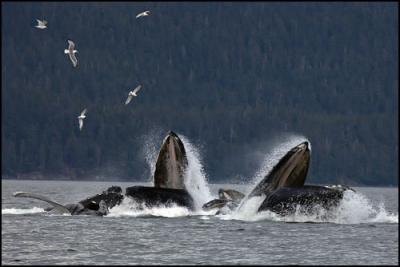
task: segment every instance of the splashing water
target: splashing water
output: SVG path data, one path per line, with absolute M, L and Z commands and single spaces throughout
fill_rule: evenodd
M 156 131 L 155 129 L 153 132 L 149 134 L 142 137 L 143 142 L 142 152 L 144 155 L 146 162 L 148 165 L 150 169 L 150 174 L 149 182 L 152 182 L 154 185 L 153 177 L 155 170 L 156 163 L 159 151 L 159 147 L 160 145 L 158 141 L 160 138 L 161 134 L 160 130 Z
M 184 144 L 187 156 L 188 162 L 188 166 L 186 171 L 184 180 L 186 189 L 193 198 L 196 211 L 200 211 L 203 204 L 215 198 L 211 194 L 208 184 L 204 169 L 201 163 L 201 159 L 198 151 L 196 147 L 190 143 L 188 139 L 185 136 L 179 135 L 181 139 Z
M 251 198 L 243 203 L 242 204 L 241 208 L 239 208 L 235 210 L 230 213 L 222 215 L 215 215 L 221 219 L 226 220 L 236 220 L 251 221 L 255 221 L 260 220 L 259 215 L 257 211 L 259 207 L 264 200 L 266 196 L 264 195 L 262 196 L 256 196 Z
M 14 208 L 10 208 L 2 209 L 2 215 L 7 214 L 28 214 L 41 213 L 46 211 L 42 208 L 34 207 L 33 208 L 23 209 Z
M 398 223 L 398 214 L 391 213 L 386 211 L 383 201 L 379 203 L 377 208 L 374 207 L 367 197 L 360 193 L 353 192 L 348 190 L 344 194 L 343 199 L 337 210 L 332 222 L 339 223 L 355 224 L 362 223 Z

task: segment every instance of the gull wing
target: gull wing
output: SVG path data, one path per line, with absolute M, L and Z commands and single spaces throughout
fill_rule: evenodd
M 45 20 L 43 20 L 43 25 L 47 25 L 48 22 Z
M 143 16 L 147 16 L 149 12 L 150 11 L 146 11 L 142 12 L 137 15 L 136 14 L 136 18 L 142 17 Z
M 140 85 L 136 87 L 133 92 L 135 94 L 141 89 L 141 85 Z
M 36 199 L 44 201 L 52 205 L 54 208 L 63 213 L 66 213 L 71 214 L 71 213 L 66 207 L 47 198 L 43 196 L 37 194 L 25 192 L 15 192 L 14 195 L 14 197 L 23 197 Z
M 74 67 L 76 67 L 78 63 L 78 61 L 75 55 L 73 55 L 75 54 L 71 52 L 67 53 L 69 54 L 69 57 Z
M 83 119 L 79 118 L 79 129 L 81 130 L 83 126 Z
M 40 25 L 44 23 L 38 19 L 35 20 L 39 23 L 37 24 Z
M 87 108 L 86 108 L 81 112 L 81 117 L 83 114 L 84 116 L 87 111 Z
M 132 97 L 133 96 L 129 94 L 127 99 L 126 100 L 125 105 L 126 105 L 131 101 Z
M 71 50 L 69 51 L 74 50 L 75 46 L 74 42 L 70 40 L 68 40 L 68 44 L 69 44 L 68 50 Z

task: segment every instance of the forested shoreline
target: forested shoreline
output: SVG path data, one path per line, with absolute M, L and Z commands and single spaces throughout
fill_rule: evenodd
M 73 180 L 96 179 L 135 181 L 148 181 L 151 174 L 149 164 L 167 132 L 172 130 L 185 137 L 198 148 L 204 170 L 210 183 L 229 182 L 237 183 L 248 182 L 259 169 L 263 157 L 275 144 L 291 135 L 305 136 L 312 144 L 311 164 L 307 183 L 341 183 L 355 185 L 398 185 L 398 4 L 373 2 L 281 3 L 256 2 L 250 3 L 144 3 L 68 3 L 2 2 L 2 176 L 12 178 L 35 177 L 66 177 Z M 77 49 L 78 67 L 74 69 L 64 51 L 68 39 L 74 40 Z M 128 92 L 139 84 L 143 86 L 139 95 L 128 105 L 124 104 Z M 86 106 L 88 110 L 83 130 L 79 131 L 77 117 Z M 35 29 L 36 18 L 49 20 L 48 30 Z M 136 19 L 135 14 L 150 9 L 151 16 Z

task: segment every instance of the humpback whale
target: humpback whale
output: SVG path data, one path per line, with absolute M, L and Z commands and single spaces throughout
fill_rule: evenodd
M 182 142 L 176 133 L 170 131 L 163 141 L 156 163 L 154 175 L 154 187 L 134 186 L 126 188 L 126 192 L 125 195 L 133 199 L 137 202 L 145 204 L 148 207 L 159 205 L 165 205 L 174 203 L 179 206 L 183 206 L 191 210 L 194 209 L 194 202 L 188 191 L 186 189 L 184 181 L 185 174 L 188 164 L 186 152 Z
M 249 199 L 256 196 L 265 196 L 264 200 L 257 209 L 258 212 L 266 210 L 272 211 L 281 215 L 286 215 L 295 212 L 297 207 L 306 212 L 310 212 L 317 205 L 328 210 L 338 205 L 343 197 L 344 190 L 354 190 L 345 186 L 329 187 L 331 186 L 304 185 L 310 164 L 311 153 L 308 142 L 304 142 L 289 150 L 272 169 L 245 198 L 243 194 L 236 194 L 236 198 L 230 197 L 229 190 L 219 189 L 219 198 L 211 201 L 203 205 L 203 210 L 208 210 L 216 208 L 220 209 L 226 205 L 230 208 L 239 206 Z
M 100 194 L 90 197 L 75 204 L 69 204 L 63 205 L 53 201 L 44 196 L 25 192 L 18 192 L 14 193 L 14 197 L 24 197 L 36 199 L 49 203 L 52 207 L 45 210 L 48 211 L 56 211 L 73 215 L 107 215 L 110 209 L 115 206 L 120 204 L 126 196 L 148 207 L 163 205 L 175 204 L 179 206 L 183 206 L 189 209 L 194 209 L 194 201 L 185 187 L 184 180 L 185 173 L 188 163 L 185 149 L 181 140 L 174 132 L 170 131 L 164 139 L 156 162 L 156 166 L 154 174 L 154 187 L 138 186 L 127 187 L 123 195 L 121 187 L 113 186 L 104 191 Z
M 219 198 L 217 199 L 212 200 L 204 204 L 202 207 L 203 210 L 209 210 L 217 208 L 220 209 L 226 206 L 231 210 L 235 208 L 239 205 L 240 201 L 246 196 L 244 194 L 238 191 L 231 189 L 221 189 L 223 188 L 219 189 L 218 194 Z

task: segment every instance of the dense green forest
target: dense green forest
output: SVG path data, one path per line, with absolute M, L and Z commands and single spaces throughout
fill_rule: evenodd
M 15 178 L 32 177 L 38 174 L 48 178 L 66 177 L 70 179 L 113 179 L 135 181 L 148 180 L 151 175 L 147 151 L 157 150 L 168 131 L 173 130 L 184 136 L 197 147 L 209 182 L 248 182 L 260 166 L 263 157 L 276 143 L 293 134 L 305 136 L 312 143 L 312 158 L 307 183 L 342 183 L 352 185 L 398 185 L 398 3 L 360 2 L 282 3 L 272 2 L 232 3 L 226 2 L 156 3 L 146 2 L 134 3 L 2 2 L 2 176 Z M 76 43 L 78 66 L 74 68 L 64 51 L 69 38 Z M 124 104 L 129 91 L 139 84 L 144 87 L 128 106 Z M 77 116 L 86 106 L 88 110 L 83 129 L 79 131 Z M 35 28 L 37 18 L 48 20 L 48 28 L 43 30 Z M 135 19 L 136 14 L 150 9 L 150 16 Z

